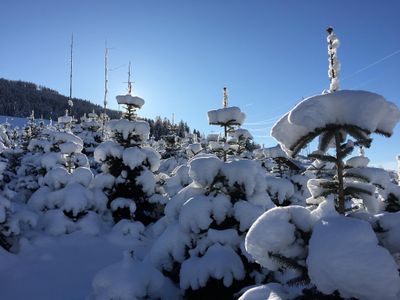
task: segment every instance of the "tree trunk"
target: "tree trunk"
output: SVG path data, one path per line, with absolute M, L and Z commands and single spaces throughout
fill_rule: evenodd
M 228 161 L 227 160 L 227 154 L 225 149 L 225 145 L 227 142 L 227 125 L 224 125 L 224 141 L 225 139 L 224 144 L 225 142 L 223 150 L 224 157 L 223 155 L 224 162 Z
M 338 209 L 337 209 L 339 213 L 344 215 L 345 213 L 344 189 L 343 176 L 343 162 L 342 151 L 340 147 L 340 135 L 339 131 L 335 131 L 336 157 L 336 165 L 337 169 L 338 185 Z

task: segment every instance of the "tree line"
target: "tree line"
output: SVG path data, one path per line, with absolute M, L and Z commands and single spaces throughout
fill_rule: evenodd
M 68 103 L 68 97 L 60 94 L 56 91 L 46 87 L 29 82 L 9 80 L 0 77 L 0 115 L 15 117 L 29 117 L 34 110 L 36 117 L 40 118 L 57 120 L 58 117 L 64 115 L 67 108 L 69 108 Z M 145 119 L 150 125 L 151 130 L 150 133 L 155 140 L 159 140 L 163 136 L 174 133 L 180 137 L 184 137 L 186 133 L 190 133 L 190 128 L 186 122 L 182 121 L 176 124 L 172 124 L 170 120 L 166 118 L 156 117 L 155 120 L 149 119 Z M 94 104 L 87 100 L 75 98 L 73 100 L 72 114 L 78 119 L 86 113 L 94 111 L 99 115 L 104 109 L 99 105 Z M 115 110 L 107 109 L 107 115 L 112 119 L 120 118 L 121 112 Z M 196 129 L 192 132 L 200 136 L 200 132 Z

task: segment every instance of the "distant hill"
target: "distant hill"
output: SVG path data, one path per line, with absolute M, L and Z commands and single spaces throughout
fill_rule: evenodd
M 57 120 L 58 117 L 64 115 L 65 111 L 68 107 L 68 97 L 61 95 L 57 91 L 29 82 L 7 80 L 0 77 L 0 116 L 4 116 L 3 121 L 8 117 L 24 118 L 20 120 L 18 126 L 23 126 L 25 118 L 30 115 L 34 109 L 36 118 L 50 119 Z M 157 140 L 166 135 L 171 134 L 170 130 L 173 126 L 167 118 L 156 117 L 154 120 L 150 119 L 145 119 L 150 125 L 150 134 Z M 73 98 L 73 114 L 78 120 L 84 113 L 88 113 L 94 111 L 98 114 L 104 110 L 101 106 L 94 104 L 87 100 Z M 175 125 L 175 133 L 182 137 L 185 135 L 185 132 L 191 132 L 187 122 L 181 121 Z M 107 110 L 107 114 L 113 119 L 119 118 L 121 113 L 114 110 Z M 196 130 L 192 131 L 200 136 L 200 132 Z M 10 118 L 8 121 L 11 122 Z
M 33 109 L 35 112 L 35 116 L 39 117 L 43 116 L 44 119 L 48 119 L 52 118 L 54 121 L 58 117 L 64 115 L 65 111 L 68 107 L 68 97 L 61 95 L 56 91 L 30 82 L 6 80 L 7 79 L 0 78 L 0 115 L 16 117 L 26 117 L 30 115 Z M 73 115 L 79 118 L 85 113 L 92 112 L 94 109 L 97 114 L 104 110 L 101 106 L 94 104 L 87 100 L 73 98 Z M 113 110 L 107 110 L 107 114 L 112 118 L 119 118 L 120 112 Z

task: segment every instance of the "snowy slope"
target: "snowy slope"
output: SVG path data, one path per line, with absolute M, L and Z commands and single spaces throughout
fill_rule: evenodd
M 7 122 L 13 126 L 13 127 L 17 126 L 21 128 L 22 127 L 27 123 L 27 118 L 23 118 L 6 116 L 0 116 L 0 124 Z M 44 120 L 42 121 L 46 124 L 49 124 L 50 121 L 48 120 Z
M 32 243 L 24 242 L 20 253 L 17 256 L 6 252 L 0 247 L 0 273 L 1 299 L 25 300 L 32 299 L 51 300 L 55 299 L 62 300 L 81 300 L 86 298 L 91 291 L 91 285 L 94 275 L 101 269 L 120 260 L 122 256 L 122 248 L 110 242 L 104 237 L 96 237 L 79 233 L 57 237 L 41 237 Z

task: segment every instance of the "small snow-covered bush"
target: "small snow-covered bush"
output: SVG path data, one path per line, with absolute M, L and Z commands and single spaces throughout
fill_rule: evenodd
M 184 292 L 184 297 L 192 299 L 206 299 L 212 297 L 216 297 L 225 299 L 230 298 L 243 287 L 259 281 L 266 276 L 262 269 L 255 264 L 244 249 L 244 236 L 253 221 L 266 210 L 275 206 L 267 193 L 267 183 L 264 172 L 260 165 L 254 161 L 242 160 L 225 163 L 214 156 L 206 155 L 193 158 L 189 164 L 189 176 L 193 182 L 178 193 L 168 202 L 165 210 L 166 216 L 159 221 L 163 228 L 158 235 L 145 260 L 151 263 L 179 285 Z

